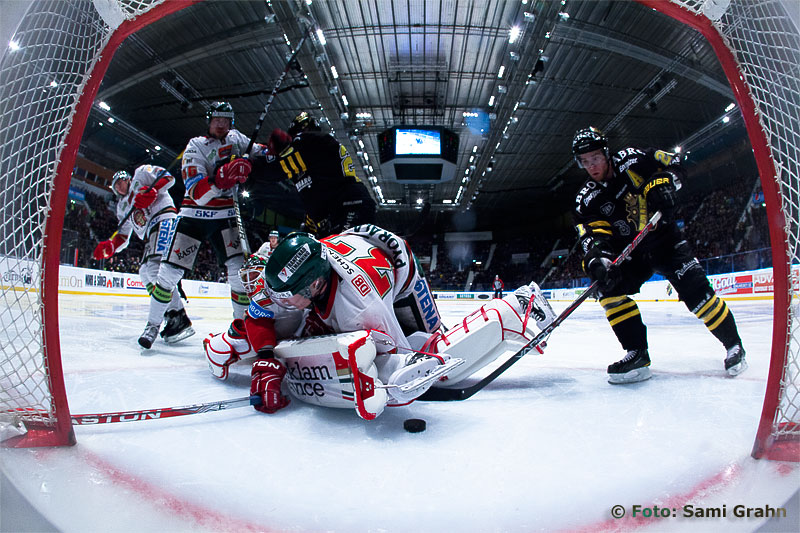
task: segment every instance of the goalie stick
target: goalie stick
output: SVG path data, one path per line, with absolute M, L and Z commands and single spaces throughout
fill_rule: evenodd
M 567 318 L 587 299 L 598 289 L 599 281 L 594 281 L 586 291 L 577 298 L 554 320 L 524 346 L 501 365 L 492 372 L 473 385 L 461 388 L 431 388 L 418 399 L 422 401 L 458 401 L 467 399 L 481 390 L 494 380 L 511 366 L 545 340 L 553 330 L 557 327 Z M 631 243 L 626 246 L 617 258 L 613 261 L 612 265 L 618 265 L 629 257 L 633 251 L 651 230 L 655 228 L 661 217 L 661 212 L 657 210 L 640 232 L 636 236 Z

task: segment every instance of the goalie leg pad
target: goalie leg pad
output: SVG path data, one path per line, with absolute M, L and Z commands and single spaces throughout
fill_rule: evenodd
M 244 321 L 240 319 L 235 319 L 227 331 L 219 334 L 211 334 L 202 342 L 206 353 L 209 370 L 217 379 L 226 380 L 229 374 L 229 366 L 243 358 L 257 355 L 247 337 Z
M 492 300 L 463 319 L 455 326 L 443 334 L 438 334 L 431 338 L 428 344 L 430 352 L 445 353 L 454 358 L 464 359 L 463 364 L 449 372 L 444 379 L 434 386 L 448 387 L 456 385 L 496 359 L 503 353 L 515 353 L 538 333 L 534 321 L 530 320 L 525 325 L 523 318 L 518 311 L 519 305 L 513 294 L 508 298 Z M 542 345 L 537 350 L 542 353 Z
M 333 408 L 354 408 L 361 418 L 371 420 L 378 416 L 386 405 L 388 396 L 377 376 L 377 369 L 374 362 L 377 353 L 375 344 L 367 330 L 348 333 L 312 337 L 278 342 L 274 350 L 275 356 L 285 364 L 287 369 L 285 380 L 289 393 L 300 401 Z

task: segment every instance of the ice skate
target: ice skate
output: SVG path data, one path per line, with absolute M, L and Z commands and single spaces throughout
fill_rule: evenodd
M 154 324 L 148 323 L 145 328 L 144 331 L 138 340 L 138 342 L 142 347 L 146 349 L 150 349 L 158 334 L 159 328 L 159 324 Z
M 391 397 L 390 404 L 401 404 L 406 403 L 420 396 L 442 377 L 455 368 L 466 362 L 459 358 L 453 358 L 445 354 L 439 355 L 445 360 L 443 364 L 439 358 L 420 354 L 415 354 L 409 357 L 409 362 L 403 367 L 395 371 L 388 379 L 387 391 Z
M 171 310 L 166 313 L 167 321 L 160 335 L 166 343 L 171 344 L 178 342 L 195 334 L 194 330 L 191 326 L 192 324 L 187 315 L 184 308 L 179 310 Z
M 614 363 L 608 367 L 608 382 L 612 384 L 619 384 L 632 383 L 646 380 L 652 377 L 652 373 L 649 367 L 651 363 L 647 349 L 636 349 L 628 351 L 625 357 L 619 361 Z
M 727 374 L 732 377 L 739 375 L 746 370 L 749 366 L 745 359 L 745 350 L 740 342 L 727 350 L 727 354 L 724 363 Z

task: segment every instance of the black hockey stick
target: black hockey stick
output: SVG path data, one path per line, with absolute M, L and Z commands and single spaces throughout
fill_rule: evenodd
M 244 157 L 248 157 L 258 135 L 272 103 L 280 87 L 292 66 L 297 55 L 301 49 L 308 35 L 306 32 L 303 36 L 289 58 L 284 69 L 280 75 L 272 91 L 269 96 L 264 108 L 260 116 L 253 133 L 251 136 L 250 141 L 244 153 Z
M 462 388 L 431 388 L 418 399 L 424 401 L 458 401 L 466 399 L 475 394 L 493 381 L 521 358 L 543 342 L 550 334 L 556 328 L 567 318 L 588 298 L 595 292 L 600 282 L 594 281 L 589 288 L 569 305 L 559 316 L 530 341 L 504 363 L 475 384 Z M 629 257 L 633 251 L 645 237 L 657 224 L 661 217 L 661 212 L 657 211 L 643 228 L 612 263 L 612 265 L 618 265 Z
M 249 158 L 250 153 L 255 143 L 255 139 L 259 134 L 270 107 L 280 87 L 288 73 L 298 53 L 302 47 L 306 39 L 308 34 L 304 34 L 295 49 L 290 56 L 271 93 L 260 116 L 243 156 Z M 238 233 L 242 247 L 245 256 L 250 256 L 251 250 L 241 214 L 241 209 L 238 197 L 239 188 L 238 184 L 234 191 L 233 198 L 235 216 L 238 228 Z

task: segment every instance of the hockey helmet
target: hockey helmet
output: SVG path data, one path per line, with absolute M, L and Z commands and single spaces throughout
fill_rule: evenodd
M 316 119 L 307 112 L 304 111 L 295 117 L 288 128 L 288 133 L 293 137 L 302 132 L 307 130 L 318 131 L 321 129 Z
M 273 250 L 264 272 L 268 292 L 273 301 L 283 307 L 294 308 L 292 304 L 286 301 L 294 296 L 299 295 L 310 300 L 312 296 L 312 284 L 321 277 L 326 277 L 330 274 L 331 268 L 327 258 L 327 247 L 309 233 L 295 232 L 290 234 Z
M 228 102 L 220 101 L 212 103 L 206 113 L 207 122 L 210 123 L 213 117 L 217 117 L 230 118 L 231 122 L 231 127 L 233 127 L 234 121 L 234 113 L 232 105 Z
M 595 150 L 602 149 L 606 157 L 609 157 L 609 152 L 607 139 L 603 132 L 597 128 L 593 127 L 589 127 L 576 132 L 572 143 L 572 151 L 576 162 L 580 168 L 584 168 L 578 156 Z
M 132 180 L 132 176 L 126 171 L 122 170 L 113 174 L 111 184 L 111 188 L 113 192 L 117 197 L 122 196 L 123 195 L 116 190 L 116 184 L 121 180 L 129 182 Z

